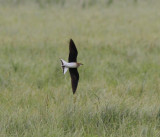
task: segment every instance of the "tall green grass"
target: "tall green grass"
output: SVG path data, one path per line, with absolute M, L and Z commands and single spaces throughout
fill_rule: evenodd
M 84 9 L 75 7 L 73 3 L 65 7 L 55 5 L 49 6 L 43 8 L 36 4 L 20 4 L 19 6 L 9 5 L 1 5 L 0 10 L 0 109 L 0 136 L 4 137 L 19 136 L 36 136 L 40 137 L 61 136 L 76 137 L 80 136 L 91 137 L 105 136 L 116 137 L 160 137 L 160 45 L 159 32 L 160 24 L 158 1 L 150 2 L 152 1 L 137 1 L 137 5 L 128 2 L 124 4 L 114 1 L 109 7 L 95 5 Z M 74 40 L 77 46 L 79 52 L 78 61 L 85 65 L 79 68 L 80 80 L 76 94 L 73 96 L 71 88 L 69 72 L 64 76 L 61 69 L 59 58 L 68 59 L 68 44 L 70 37 Z
M 15 6 L 20 5 L 31 4 L 35 4 L 41 7 L 42 8 L 48 6 L 57 5 L 55 6 L 66 7 L 76 7 L 87 8 L 95 6 L 106 7 L 116 4 L 119 4 L 127 6 L 128 4 L 135 5 L 143 3 L 147 4 L 154 3 L 156 6 L 156 3 L 159 3 L 158 0 L 151 0 L 153 1 L 147 0 L 117 0 L 119 1 L 115 0 L 0 0 L 0 4 L 3 5 L 13 5 Z

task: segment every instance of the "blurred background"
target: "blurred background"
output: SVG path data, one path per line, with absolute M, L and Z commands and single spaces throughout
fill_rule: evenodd
M 126 5 L 130 3 L 131 4 L 136 4 L 143 3 L 148 4 L 155 3 L 155 4 L 159 2 L 156 0 L 151 1 L 151 0 L 122 0 L 98 0 L 100 1 L 96 0 L 68 0 L 69 1 L 65 0 L 0 0 L 1 4 L 8 4 L 12 5 L 25 4 L 34 4 L 32 3 L 37 4 L 42 6 L 51 5 L 49 6 L 54 5 L 60 5 L 65 7 L 66 6 L 71 6 L 76 5 L 78 7 L 82 7 L 82 8 L 94 6 L 96 5 L 97 6 L 103 6 L 103 7 L 114 4 L 121 4 Z
M 4 137 L 17 136 L 36 136 L 40 137 L 61 136 L 76 137 L 81 136 L 90 137 L 106 136 L 119 137 L 156 137 L 160 136 L 160 46 L 160 0 L 0 0 L 0 136 Z M 73 97 L 71 86 L 70 77 L 69 73 L 63 75 L 60 64 L 60 58 L 68 61 L 69 46 L 68 48 L 70 38 L 73 39 L 79 52 L 77 60 L 85 65 L 78 69 L 80 76 L 80 80 L 76 94 Z

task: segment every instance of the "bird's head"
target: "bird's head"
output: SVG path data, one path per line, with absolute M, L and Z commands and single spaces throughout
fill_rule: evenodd
M 81 63 L 77 63 L 78 65 L 78 67 L 84 64 Z

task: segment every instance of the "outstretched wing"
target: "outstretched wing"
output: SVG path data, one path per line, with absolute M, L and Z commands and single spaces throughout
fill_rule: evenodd
M 69 48 L 69 55 L 68 62 L 77 62 L 77 58 L 78 52 L 76 47 L 72 39 L 70 39 Z
M 71 80 L 73 95 L 75 93 L 78 85 L 79 78 L 79 74 L 77 70 L 77 68 L 70 68 L 69 70 L 71 78 Z

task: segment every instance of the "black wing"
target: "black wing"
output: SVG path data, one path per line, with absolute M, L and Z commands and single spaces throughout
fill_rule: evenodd
M 79 74 L 77 70 L 77 68 L 70 68 L 69 70 L 71 78 L 71 80 L 73 95 L 75 93 L 78 85 L 79 78 Z
M 77 58 L 78 52 L 76 47 L 72 39 L 70 39 L 69 48 L 69 53 L 70 51 L 69 55 L 68 62 L 77 62 Z

